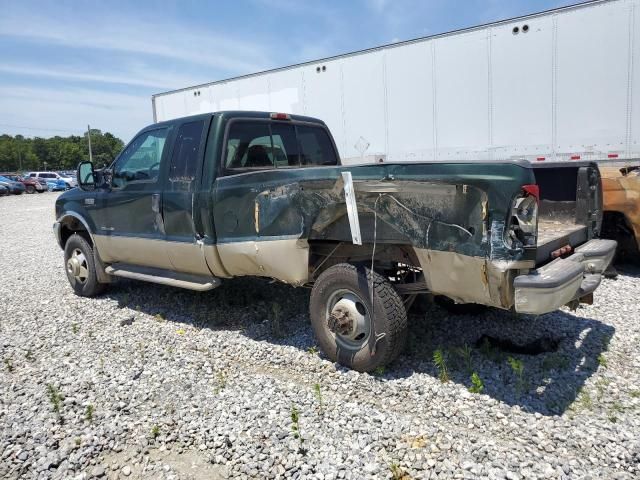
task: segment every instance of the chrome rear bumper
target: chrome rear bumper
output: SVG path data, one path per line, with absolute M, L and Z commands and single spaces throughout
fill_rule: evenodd
M 582 298 L 591 293 L 599 286 L 602 274 L 612 260 L 616 249 L 616 242 L 612 240 L 593 239 L 577 248 L 571 256 L 554 260 L 548 264 L 525 275 L 517 276 L 514 281 L 515 299 L 515 310 L 520 313 L 541 314 L 550 312 L 574 300 Z

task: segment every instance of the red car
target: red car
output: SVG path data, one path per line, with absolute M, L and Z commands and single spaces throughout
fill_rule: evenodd
M 37 192 L 42 193 L 48 190 L 45 182 L 41 183 L 38 179 L 27 177 L 23 177 L 17 174 L 10 173 L 8 174 L 0 174 L 1 175 L 15 181 L 22 183 L 25 187 L 26 193 L 31 194 Z

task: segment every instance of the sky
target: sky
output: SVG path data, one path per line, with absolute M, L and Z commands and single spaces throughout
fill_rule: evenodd
M 46 137 L 82 134 L 88 125 L 115 134 L 127 142 L 139 130 L 153 121 L 151 103 L 152 94 L 395 42 L 430 35 L 576 3 L 570 0 L 299 0 L 174 1 L 144 0 L 134 1 L 59 1 L 0 0 L 0 134 Z

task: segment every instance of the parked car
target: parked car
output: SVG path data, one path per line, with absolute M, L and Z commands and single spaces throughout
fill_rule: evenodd
M 618 240 L 618 259 L 640 262 L 640 164 L 618 167 L 600 166 L 603 189 L 603 212 L 604 210 L 602 233 L 602 237 Z
M 49 191 L 62 191 L 69 190 L 69 186 L 68 185 L 63 179 L 53 178 L 51 179 L 46 179 L 46 184 Z
M 4 185 L 12 194 L 21 194 L 25 192 L 25 186 L 21 182 L 15 181 L 4 176 L 0 176 L 0 184 Z
M 50 172 L 40 171 L 38 172 L 30 172 L 29 176 L 33 178 L 43 179 L 47 181 L 49 180 L 53 180 L 57 179 L 62 180 L 65 182 L 67 189 L 70 189 L 76 186 L 77 183 L 75 178 L 69 176 L 65 176 L 61 175 L 57 172 Z
M 1 183 L 0 186 L 0 196 L 10 195 L 9 194 L 9 189 L 3 185 Z
M 596 239 L 602 219 L 601 184 L 597 163 L 589 162 L 542 164 L 525 161 L 467 161 L 392 163 L 342 166 L 334 141 L 324 121 L 289 114 L 242 111 L 198 115 L 154 124 L 140 131 L 107 170 L 95 170 L 89 161 L 78 165 L 79 187 L 57 197 L 54 233 L 64 254 L 66 276 L 76 295 L 95 296 L 117 276 L 202 291 L 213 289 L 226 278 L 249 275 L 273 278 L 296 286 L 311 285 L 310 318 L 319 345 L 328 357 L 356 370 L 370 371 L 389 363 L 401 352 L 408 335 L 407 307 L 420 295 L 441 295 L 461 304 L 480 304 L 528 314 L 544 314 L 563 306 L 589 302 L 615 252 L 616 241 Z
M 1 175 L 14 181 L 22 183 L 25 187 L 26 193 L 32 194 L 36 192 L 41 193 L 47 191 L 46 182 L 42 182 L 35 178 L 28 177 L 24 177 L 20 175 L 11 173 L 6 173 Z

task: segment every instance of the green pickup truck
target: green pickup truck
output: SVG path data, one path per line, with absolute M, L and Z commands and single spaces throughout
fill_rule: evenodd
M 355 166 L 342 166 L 332 137 L 323 121 L 307 117 L 265 112 L 218 112 L 153 124 L 139 132 L 107 169 L 95 170 L 89 161 L 78 165 L 78 187 L 57 198 L 54 231 L 63 253 L 68 280 L 77 295 L 94 296 L 118 276 L 201 291 L 215 288 L 223 279 L 244 275 L 268 277 L 296 286 L 311 285 L 310 318 L 318 343 L 329 358 L 357 370 L 370 371 L 391 361 L 401 352 L 407 333 L 407 310 L 418 296 L 432 293 L 454 304 L 478 304 L 540 315 L 566 305 L 589 301 L 615 251 L 616 241 L 596 239 L 601 229 L 602 207 L 601 181 L 597 165 L 585 162 L 533 165 L 524 161 L 384 163 Z

